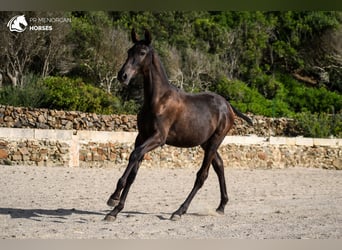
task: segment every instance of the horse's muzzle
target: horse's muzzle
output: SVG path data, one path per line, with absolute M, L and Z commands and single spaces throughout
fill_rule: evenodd
M 128 85 L 131 79 L 134 75 L 134 71 L 132 70 L 120 70 L 118 74 L 118 78 L 116 78 L 120 81 L 119 82 L 123 84 Z
M 119 76 L 118 78 L 120 82 L 125 82 L 126 81 L 128 77 L 126 73 L 124 73 L 120 75 Z

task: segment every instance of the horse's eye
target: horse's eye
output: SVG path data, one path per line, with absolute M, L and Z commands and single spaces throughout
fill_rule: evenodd
M 145 51 L 140 51 L 140 56 L 143 56 L 147 53 Z

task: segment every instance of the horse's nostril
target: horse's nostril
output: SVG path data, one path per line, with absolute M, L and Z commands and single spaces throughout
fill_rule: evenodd
M 127 73 L 124 72 L 124 70 L 120 70 L 118 74 L 118 80 L 121 82 L 126 81 L 128 77 Z

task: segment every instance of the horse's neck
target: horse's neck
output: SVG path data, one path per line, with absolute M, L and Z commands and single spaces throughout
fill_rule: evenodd
M 153 53 L 152 58 L 152 62 L 148 70 L 147 69 L 144 75 L 144 100 L 145 104 L 152 105 L 157 103 L 164 94 L 165 92 L 170 91 L 171 87 L 168 80 L 166 73 L 163 66 L 160 61 L 159 57 Z

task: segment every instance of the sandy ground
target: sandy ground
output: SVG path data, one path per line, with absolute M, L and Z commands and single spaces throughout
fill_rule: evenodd
M 169 220 L 171 213 L 175 211 L 184 200 L 193 186 L 197 170 L 193 168 L 184 169 L 148 168 L 142 167 L 139 171 L 137 178 L 131 189 L 124 209 L 118 216 L 116 222 L 106 222 L 102 220 L 105 214 L 110 211 L 106 204 L 107 199 L 114 189 L 117 180 L 123 172 L 122 168 L 103 169 L 61 168 L 16 166 L 0 166 L 0 239 L 22 239 L 26 238 L 45 239 L 76 239 L 80 238 L 95 239 L 109 238 L 114 239 L 124 239 L 128 238 L 139 239 L 185 239 L 231 238 L 248 239 L 342 239 L 342 171 L 331 171 L 319 169 L 307 169 L 299 168 L 264 170 L 242 170 L 227 168 L 226 173 L 228 192 L 230 199 L 224 216 L 215 213 L 220 197 L 216 174 L 211 170 L 208 179 L 191 204 L 187 213 L 178 221 Z

